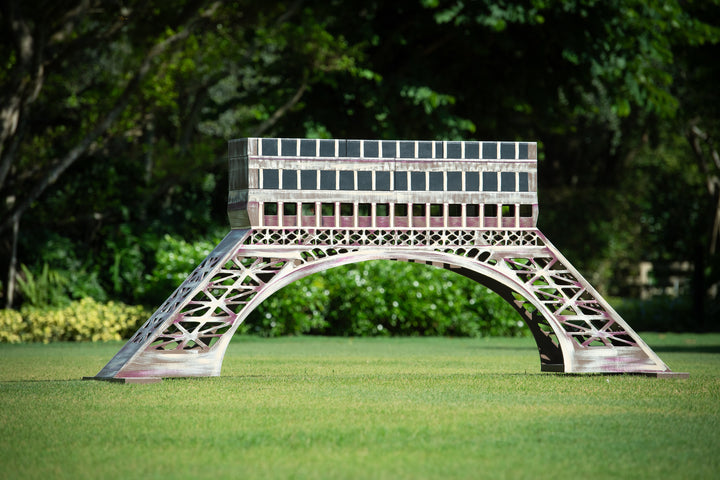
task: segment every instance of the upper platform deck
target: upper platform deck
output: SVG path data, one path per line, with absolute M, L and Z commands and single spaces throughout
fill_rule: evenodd
M 267 228 L 307 227 L 342 228 L 534 228 L 537 216 L 537 148 L 534 142 L 336 140 L 317 139 L 248 138 L 229 141 L 230 183 L 228 210 L 232 228 L 262 227 Z

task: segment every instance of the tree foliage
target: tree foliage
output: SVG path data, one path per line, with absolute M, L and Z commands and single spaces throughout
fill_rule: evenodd
M 155 286 L 147 284 L 164 268 L 157 252 L 168 247 L 168 238 L 183 238 L 189 245 L 211 241 L 225 228 L 226 140 L 246 136 L 433 139 L 499 139 L 540 141 L 540 228 L 605 291 L 623 295 L 620 285 L 638 261 L 690 261 L 696 266 L 693 287 L 699 309 L 719 279 L 720 188 L 718 70 L 720 1 L 558 0 L 503 1 L 415 0 L 222 2 L 208 0 L 104 2 L 99 0 L 7 1 L 0 8 L 0 264 L 6 304 L 23 263 L 37 278 L 44 268 L 73 275 L 77 298 L 87 294 L 130 302 L 150 302 Z

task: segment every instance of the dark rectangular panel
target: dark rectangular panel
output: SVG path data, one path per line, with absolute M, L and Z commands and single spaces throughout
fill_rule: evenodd
M 519 147 L 518 156 L 519 159 L 528 159 L 528 144 L 526 143 L 519 143 Z
M 308 139 L 302 139 L 300 145 L 300 156 L 317 156 L 316 151 L 316 141 Z
M 519 186 L 518 190 L 521 192 L 528 192 L 529 190 L 529 176 L 527 172 L 520 172 L 519 175 Z
M 321 183 L 320 188 L 323 190 L 336 190 L 336 171 L 330 171 L 324 170 L 320 172 L 320 181 Z
M 278 153 L 277 145 L 278 145 L 277 139 L 262 139 L 262 155 L 272 156 L 276 156 Z
M 515 159 L 515 143 L 503 142 L 501 145 L 501 159 Z
M 432 152 L 432 142 L 428 141 L 419 141 L 418 144 L 418 158 L 432 158 L 433 153 Z
M 297 171 L 293 170 L 283 170 L 282 175 L 282 184 L 283 182 L 282 188 L 285 190 L 292 190 L 297 189 Z
M 465 177 L 465 191 L 479 191 L 479 172 L 466 172 Z
M 339 190 L 354 190 L 354 171 L 339 171 Z
M 501 172 L 501 191 L 505 192 L 509 192 L 516 191 L 515 178 L 515 172 Z
M 426 191 L 426 183 L 425 172 L 411 172 L 411 191 Z
M 372 191 L 372 172 L 368 171 L 357 171 L 357 178 L 358 184 L 357 189 L 363 191 Z
M 313 190 L 317 189 L 317 170 L 301 170 L 301 189 L 306 190 Z
M 283 156 L 297 156 L 297 140 L 293 139 L 281 139 L 281 152 Z
M 441 141 L 436 141 L 435 144 L 435 153 L 434 158 L 444 158 L 444 151 L 443 142 Z
M 348 157 L 360 157 L 360 148 L 361 140 L 348 140 L 346 143 L 346 151 Z
M 404 191 L 408 190 L 407 177 L 407 172 L 394 172 L 394 190 Z
M 390 172 L 386 171 L 377 171 L 375 174 L 376 178 L 376 182 L 375 189 L 378 191 L 390 191 Z
M 458 159 L 462 158 L 462 147 L 461 142 L 447 142 L 446 146 L 447 150 L 447 154 L 446 158 L 453 159 Z
M 320 140 L 319 156 L 324 157 L 335 157 L 335 140 Z
M 497 142 L 482 142 L 482 159 L 498 159 L 497 150 Z
M 461 172 L 453 171 L 447 173 L 447 191 L 462 191 L 462 176 Z
M 382 158 L 396 158 L 396 141 L 382 141 L 381 145 L 382 153 Z
M 279 189 L 279 173 L 277 169 L 263 169 L 263 182 L 262 189 Z
M 364 151 L 363 152 L 365 157 L 377 158 L 379 153 L 378 148 L 378 141 L 363 141 L 363 147 Z
M 465 142 L 465 159 L 479 159 L 479 142 Z
M 483 191 L 498 191 L 498 181 L 496 172 L 483 172 Z
M 401 141 L 400 144 L 400 155 L 399 153 L 400 158 L 415 158 L 415 142 L 411 141 Z
M 429 172 L 429 191 L 444 191 L 444 185 L 443 172 Z

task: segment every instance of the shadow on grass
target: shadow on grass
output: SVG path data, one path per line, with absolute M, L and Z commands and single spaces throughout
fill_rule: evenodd
M 512 346 L 490 345 L 470 345 L 463 347 L 464 349 L 478 351 L 486 350 L 495 351 L 538 351 L 537 345 L 533 344 L 532 345 L 522 346 Z
M 650 346 L 657 353 L 697 353 L 720 354 L 720 345 L 668 345 L 664 346 Z

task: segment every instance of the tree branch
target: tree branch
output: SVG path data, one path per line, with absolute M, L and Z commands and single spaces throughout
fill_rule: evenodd
M 259 126 L 255 129 L 252 135 L 254 137 L 258 137 L 274 125 L 293 107 L 299 102 L 307 88 L 307 82 L 303 82 L 291 99 L 275 111 L 271 117 L 266 120 Z
M 186 28 L 156 44 L 148 51 L 136 72 L 117 99 L 108 114 L 89 132 L 63 157 L 56 162 L 43 178 L 39 180 L 23 198 L 15 204 L 11 210 L 5 215 L 0 224 L 0 233 L 4 232 L 17 221 L 47 188 L 55 182 L 77 159 L 81 157 L 94 142 L 110 128 L 123 112 L 147 75 L 155 58 L 167 51 L 173 45 L 187 38 L 195 22 L 191 22 Z M 209 18 L 219 7 L 221 2 L 215 2 L 208 9 L 201 13 L 198 19 Z

